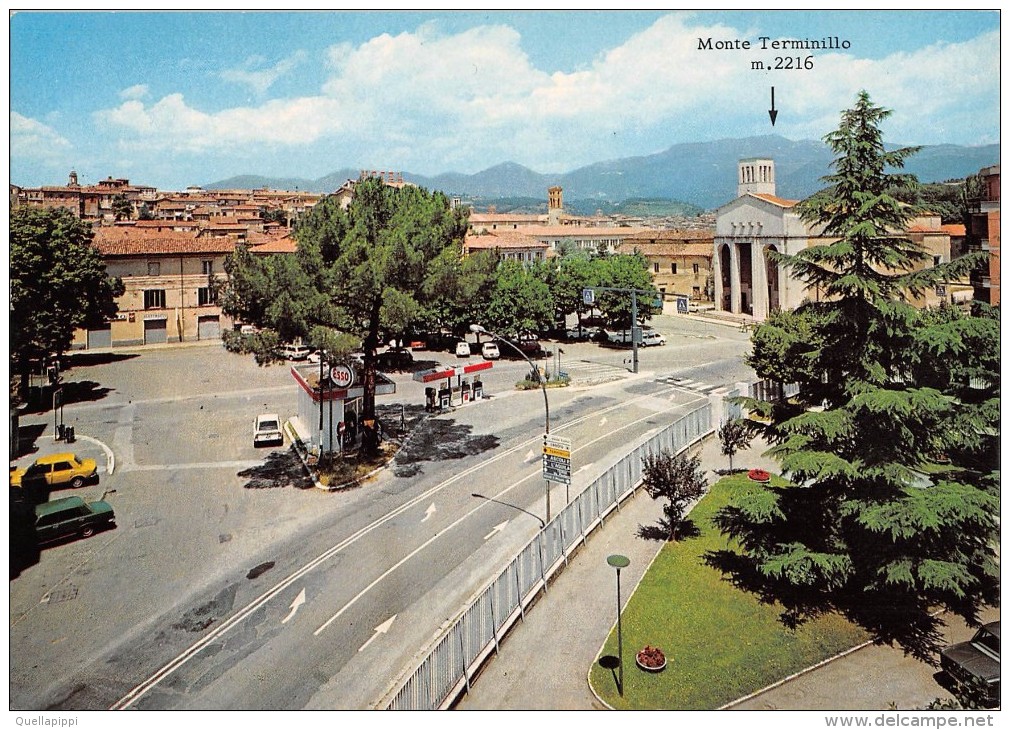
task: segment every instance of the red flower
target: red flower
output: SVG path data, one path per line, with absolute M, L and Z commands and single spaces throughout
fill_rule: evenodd
M 770 473 L 762 469 L 751 469 L 748 473 L 748 478 L 754 481 L 763 482 L 768 482 L 770 479 Z

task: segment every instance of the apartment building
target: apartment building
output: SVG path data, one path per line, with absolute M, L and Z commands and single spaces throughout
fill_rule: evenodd
M 688 297 L 691 302 L 711 302 L 714 294 L 714 283 L 712 265 L 714 236 L 713 232 L 689 230 L 651 230 L 626 237 L 616 251 L 621 254 L 641 253 L 648 262 L 654 285 L 663 295 L 664 301 L 673 301 L 676 295 Z
M 133 226 L 97 226 L 94 243 L 104 259 L 109 275 L 121 278 L 126 289 L 117 300 L 119 310 L 116 318 L 98 329 L 76 331 L 72 347 L 78 349 L 127 345 L 151 344 L 220 338 L 222 330 L 232 326 L 232 321 L 221 312 L 210 281 L 224 276 L 224 258 L 235 249 L 236 241 L 232 236 L 205 236 L 199 231 L 137 228 Z

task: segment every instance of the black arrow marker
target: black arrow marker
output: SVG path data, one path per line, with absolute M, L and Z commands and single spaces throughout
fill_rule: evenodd
M 774 87 L 771 87 L 771 109 L 769 110 L 769 114 L 772 126 L 776 125 L 775 124 L 778 112 L 775 108 L 775 98 Z

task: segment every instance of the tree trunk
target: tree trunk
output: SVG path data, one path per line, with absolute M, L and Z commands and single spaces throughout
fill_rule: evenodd
M 376 373 L 376 351 L 379 339 L 379 314 L 381 303 L 381 299 L 374 303 L 369 323 L 369 330 L 364 342 L 364 368 L 362 430 L 362 449 L 365 454 L 371 455 L 378 452 L 379 444 L 378 426 L 376 418 L 375 405 Z

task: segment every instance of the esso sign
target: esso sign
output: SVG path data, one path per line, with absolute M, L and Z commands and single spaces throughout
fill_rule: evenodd
M 330 369 L 330 379 L 336 387 L 345 388 L 349 388 L 354 384 L 355 376 L 354 369 L 344 364 L 333 365 Z

